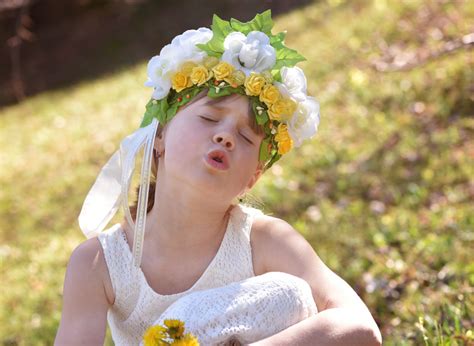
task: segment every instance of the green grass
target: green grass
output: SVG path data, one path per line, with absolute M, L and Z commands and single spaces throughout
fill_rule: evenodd
M 474 211 L 472 206 L 474 131 L 472 86 L 472 51 L 460 50 L 408 71 L 380 72 L 373 68 L 373 61 L 381 58 L 381 41 L 406 51 L 439 48 L 435 27 L 443 16 L 452 20 L 442 21 L 448 39 L 456 38 L 473 31 L 474 8 L 467 2 L 430 2 L 431 15 L 426 16 L 426 1 L 365 1 L 349 2 L 332 0 L 313 4 L 276 18 L 274 32 L 288 30 L 286 45 L 295 48 L 308 59 L 300 65 L 307 74 L 309 92 L 321 102 L 321 122 L 317 136 L 281 159 L 258 183 L 252 193 L 264 210 L 290 222 L 310 241 L 319 256 L 354 288 L 367 304 L 380 326 L 386 345 L 462 345 L 474 342 L 472 321 L 474 276 L 473 239 Z M 62 287 L 67 261 L 71 252 L 83 239 L 76 221 L 82 202 L 101 167 L 115 150 L 123 137 L 138 127 L 151 91 L 143 87 L 146 69 L 144 64 L 60 91 L 41 94 L 18 105 L 2 109 L 0 116 L 0 184 L 0 270 L 3 286 L 0 302 L 0 340 L 3 345 L 51 345 L 60 319 Z

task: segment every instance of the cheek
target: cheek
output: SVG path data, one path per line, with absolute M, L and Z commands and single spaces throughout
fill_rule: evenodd
M 242 155 L 240 157 L 238 161 L 237 170 L 236 169 L 237 174 L 240 178 L 239 181 L 242 186 L 246 186 L 249 180 L 254 173 L 258 165 L 258 151 L 254 148 L 249 148 L 248 150 L 242 151 Z
M 204 142 L 205 133 L 203 133 L 203 129 L 196 128 L 196 124 L 190 124 L 190 122 L 184 124 L 180 121 L 173 124 L 173 127 L 170 127 L 165 140 L 165 150 L 168 152 L 169 156 L 175 158 L 190 159 L 200 154 L 201 147 Z

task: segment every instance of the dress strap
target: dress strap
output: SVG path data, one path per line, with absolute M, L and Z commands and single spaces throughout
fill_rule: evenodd
M 140 292 L 140 287 L 139 272 L 136 267 L 132 264 L 132 255 L 129 248 L 122 228 L 120 224 L 116 224 L 107 230 L 99 234 L 98 238 L 102 246 L 114 293 L 115 299 L 113 306 L 122 314 L 124 320 L 133 310 L 135 304 L 138 300 Z
M 239 204 L 231 211 L 239 214 L 234 218 L 237 229 L 241 229 L 245 236 L 248 241 L 250 241 L 250 234 L 253 222 L 256 217 L 265 214 L 261 210 L 248 206 L 241 204 Z

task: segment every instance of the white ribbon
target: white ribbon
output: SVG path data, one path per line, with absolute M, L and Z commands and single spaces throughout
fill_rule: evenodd
M 115 214 L 121 204 L 128 222 L 134 230 L 133 255 L 133 262 L 136 267 L 140 267 L 147 211 L 147 203 L 154 141 L 159 122 L 154 117 L 151 124 L 136 131 L 123 139 L 118 149 L 101 170 L 95 182 L 87 195 L 78 218 L 80 228 L 88 239 L 98 235 L 106 226 Z M 140 177 L 140 186 L 138 200 L 136 223 L 132 220 L 128 203 L 128 193 L 133 172 L 135 168 L 135 159 L 142 146 L 144 146 L 144 153 Z

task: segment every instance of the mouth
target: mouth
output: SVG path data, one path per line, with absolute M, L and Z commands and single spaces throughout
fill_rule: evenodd
M 205 158 L 206 163 L 212 167 L 219 170 L 225 170 L 229 169 L 229 162 L 228 158 L 227 153 L 221 150 L 213 150 L 206 155 Z

